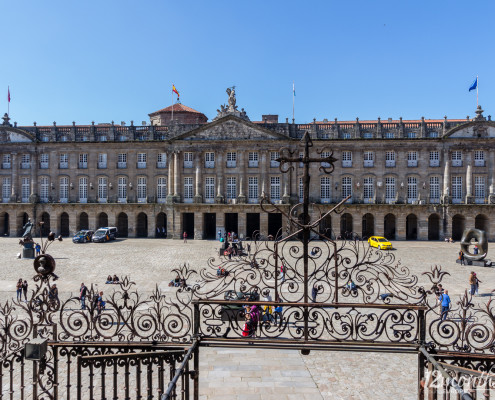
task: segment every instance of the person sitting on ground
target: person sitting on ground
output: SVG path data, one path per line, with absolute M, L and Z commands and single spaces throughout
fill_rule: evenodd
M 113 283 L 113 279 L 111 275 L 108 275 L 107 278 L 106 284 L 111 284 Z
M 118 284 L 119 283 L 119 279 L 117 275 L 114 275 L 113 278 L 113 282 L 114 284 Z
M 219 266 L 217 270 L 217 276 L 226 276 L 228 275 L 228 271 L 227 271 L 221 266 Z

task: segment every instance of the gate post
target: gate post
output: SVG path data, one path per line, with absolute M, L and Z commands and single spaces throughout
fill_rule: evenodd
M 418 349 L 418 400 L 424 400 L 424 389 L 427 382 L 425 380 L 425 359 L 422 353 Z M 418 333 L 419 345 L 423 346 L 425 341 L 426 335 L 426 331 L 425 310 L 420 309 L 418 312 Z
M 199 340 L 197 339 L 198 341 L 195 348 L 193 357 L 194 369 L 194 400 L 199 400 Z

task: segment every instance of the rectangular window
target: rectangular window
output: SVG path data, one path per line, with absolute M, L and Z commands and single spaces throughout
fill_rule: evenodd
M 9 154 L 5 154 L 3 155 L 2 168 L 5 169 L 10 169 L 11 167 L 11 155 Z
M 278 167 L 280 163 L 277 161 L 276 160 L 280 157 L 279 152 L 270 152 L 270 167 Z
M 440 178 L 435 176 L 431 177 L 430 177 L 429 183 L 430 187 L 430 203 L 438 203 L 440 199 Z
M 248 177 L 248 202 L 251 203 L 257 203 L 259 195 L 258 194 L 258 177 Z M 253 153 L 256 154 L 258 153 Z
M 351 139 L 351 133 L 347 132 L 343 132 L 345 133 L 342 133 L 342 138 L 345 139 Z
M 126 203 L 127 201 L 127 178 L 125 177 L 119 177 L 118 180 L 118 202 L 121 203 Z
M 462 166 L 462 151 L 452 151 L 451 156 L 452 166 L 454 167 L 458 167 Z
M 236 152 L 228 152 L 227 155 L 227 160 L 226 167 L 231 168 L 236 168 L 237 154 Z
M 107 154 L 105 153 L 99 153 L 98 156 L 98 169 L 106 169 L 107 167 Z
M 48 169 L 49 167 L 49 154 L 45 153 L 41 153 L 43 154 L 40 154 L 40 169 Z
M 408 177 L 407 180 L 408 185 L 407 190 L 407 199 L 408 203 L 412 203 L 416 201 L 417 199 L 417 178 L 415 177 Z
M 484 176 L 475 176 L 474 179 L 474 187 L 475 203 L 482 204 L 485 202 L 485 189 L 486 181 Z
M 67 153 L 63 153 L 59 155 L 59 168 L 62 169 L 67 169 L 69 165 L 68 160 L 68 155 Z
M 23 154 L 21 157 L 21 169 L 29 169 L 30 167 L 30 155 L 28 154 Z
M 322 203 L 327 203 L 331 202 L 331 193 L 330 178 L 328 177 L 321 177 L 320 182 L 320 198 Z
M 157 168 L 166 168 L 167 166 L 167 154 L 165 153 L 158 153 L 157 160 Z
M 184 152 L 184 168 L 193 168 L 193 153 L 191 152 Z
M 365 151 L 363 154 L 363 159 L 364 161 L 363 166 L 366 167 L 373 167 L 374 165 L 374 153 L 371 151 Z
M 373 137 L 373 133 L 371 132 L 364 132 L 362 137 L 365 139 L 372 139 Z
M 81 153 L 83 154 L 79 154 L 79 162 L 78 167 L 81 169 L 87 169 L 88 167 L 88 154 L 86 153 Z
M 299 202 L 301 202 L 301 204 L 304 200 L 304 188 L 303 179 L 301 176 L 299 179 Z
M 147 178 L 145 177 L 138 177 L 137 182 L 137 191 L 138 203 L 146 203 L 147 201 Z
M 395 136 L 393 132 L 385 132 L 383 135 L 384 138 L 387 139 L 394 139 Z
M 2 194 L 3 200 L 1 200 L 5 203 L 8 203 L 10 199 L 11 195 L 11 178 L 9 177 L 4 177 L 2 183 Z
M 396 165 L 396 161 L 395 152 L 393 151 L 386 151 L 386 167 L 395 167 Z
M 407 154 L 407 162 L 408 167 L 417 167 L 418 163 L 418 153 L 415 151 L 409 151 Z
M 105 177 L 99 177 L 98 180 L 98 202 L 101 203 L 107 203 L 108 198 L 107 183 L 107 178 Z
M 431 138 L 438 138 L 439 134 L 438 136 L 438 132 L 434 131 L 430 131 L 432 132 L 428 132 L 428 137 Z
M 485 165 L 485 154 L 483 150 L 478 150 L 474 152 L 474 165 L 477 166 L 484 167 Z
M 21 181 L 21 200 L 24 204 L 25 203 L 29 202 L 29 198 L 31 193 L 30 190 L 30 178 L 28 177 L 23 177 Z
M 385 180 L 385 198 L 387 203 L 395 202 L 396 200 L 396 182 L 394 177 L 386 177 Z
M 237 198 L 236 177 L 227 177 L 227 200 L 233 200 Z
M 364 203 L 373 203 L 374 201 L 374 191 L 373 178 L 371 177 L 367 177 L 363 179 L 363 193 Z
M 302 160 L 304 158 L 304 154 L 305 153 L 301 152 L 299 154 L 299 160 Z M 300 162 L 299 165 L 300 168 L 303 168 L 304 167 L 304 163 L 302 162 Z
M 248 159 L 248 167 L 258 167 L 259 160 L 259 156 L 257 152 L 249 152 Z
M 145 153 L 138 153 L 137 156 L 137 168 L 141 168 L 140 169 L 146 168 L 147 164 L 147 154 Z
M 343 177 L 341 181 L 341 196 L 342 198 L 346 198 L 348 196 L 352 196 L 352 178 L 350 177 Z
M 439 151 L 430 151 L 429 155 L 430 167 L 438 167 L 440 164 L 440 160 Z
M 119 153 L 118 156 L 118 161 L 117 168 L 127 168 L 127 154 L 125 153 Z
M 184 202 L 192 202 L 193 196 L 193 178 L 191 177 L 185 177 L 184 180 Z
M 455 203 L 460 203 L 462 200 L 462 176 L 453 176 L 452 179 L 452 202 Z
M 409 139 L 413 139 L 417 137 L 417 136 L 416 132 L 407 132 L 407 138 Z
M 47 177 L 41 177 L 40 182 L 40 201 L 43 203 L 47 203 L 49 200 L 49 178 Z
M 270 177 L 270 198 L 272 202 L 276 202 L 280 200 L 280 177 Z
M 330 157 L 330 152 L 322 152 L 321 154 L 321 158 L 325 158 Z M 330 167 L 330 163 L 326 162 L 321 162 L 321 166 L 326 168 Z
M 350 151 L 343 151 L 342 154 L 342 167 L 344 168 L 348 168 L 352 167 L 352 152 Z
M 87 203 L 88 197 L 88 178 L 86 177 L 83 177 L 79 178 L 79 202 L 82 203 Z
M 67 177 L 61 177 L 59 183 L 59 201 L 62 203 L 67 203 L 68 201 L 69 180 L 69 178 Z
M 164 203 L 166 202 L 167 192 L 167 178 L 163 177 L 159 177 L 157 183 L 157 202 L 160 203 Z
M 206 152 L 205 155 L 205 168 L 214 168 L 215 166 L 215 156 L 214 152 Z
M 215 194 L 215 178 L 213 177 L 206 177 L 205 180 L 205 202 L 210 203 L 214 202 Z

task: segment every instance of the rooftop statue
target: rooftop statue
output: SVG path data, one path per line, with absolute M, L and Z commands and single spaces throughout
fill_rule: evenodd
M 235 90 L 235 86 L 231 87 L 233 88 L 227 88 L 226 91 L 229 97 L 228 100 L 228 111 L 231 112 L 237 111 L 236 101 Z

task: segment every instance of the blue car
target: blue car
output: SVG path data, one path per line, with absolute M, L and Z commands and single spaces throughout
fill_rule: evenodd
M 73 243 L 83 243 L 90 242 L 92 238 L 94 232 L 90 230 L 80 230 L 74 235 L 73 240 L 72 238 Z

